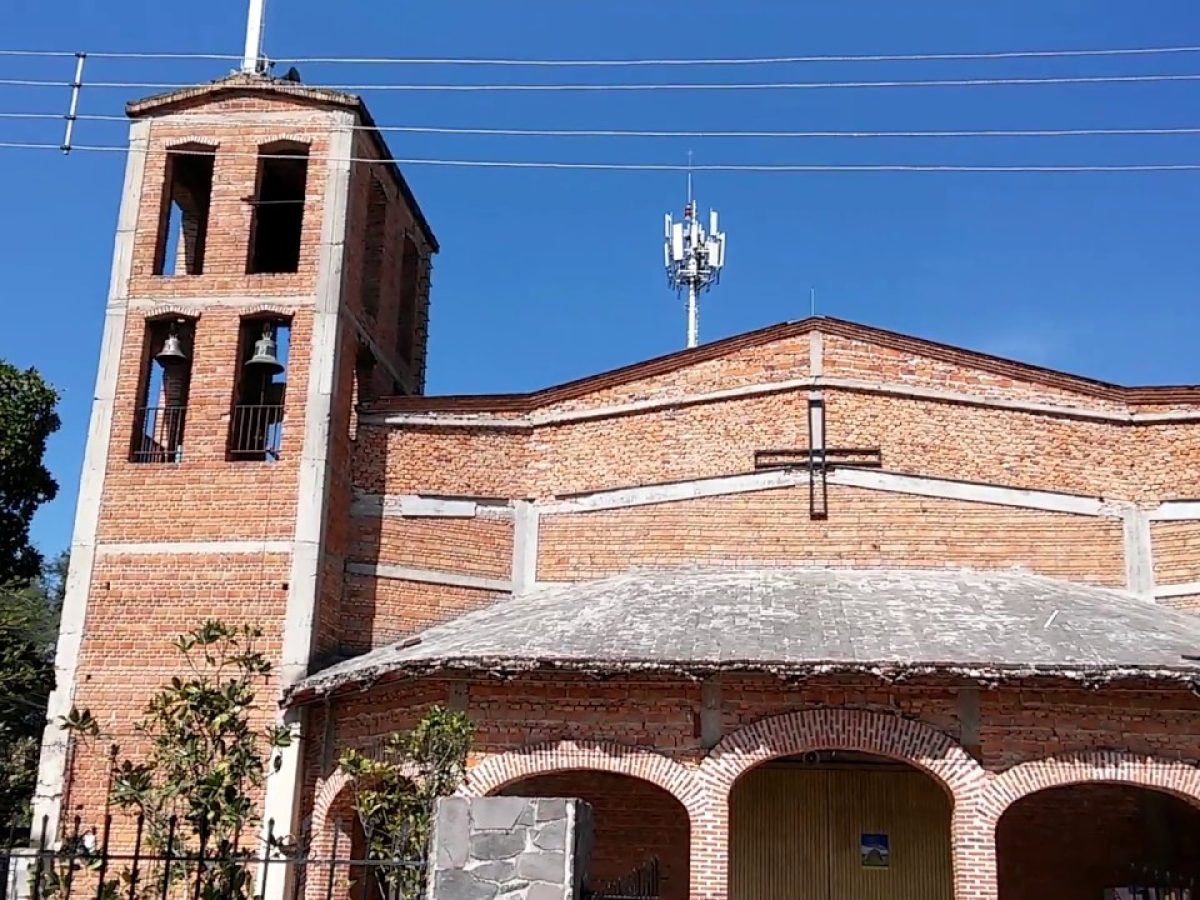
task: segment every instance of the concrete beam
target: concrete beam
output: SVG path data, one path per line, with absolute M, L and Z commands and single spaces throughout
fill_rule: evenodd
M 267 553 L 286 554 L 291 552 L 293 545 L 291 541 L 283 540 L 255 541 L 241 541 L 144 542 L 130 543 L 108 543 L 96 545 L 96 556 L 145 555 L 179 555 L 262 554 Z
M 316 297 L 312 295 L 282 296 L 265 298 L 261 295 L 223 296 L 206 296 L 173 296 L 168 303 L 160 298 L 131 298 L 128 305 L 131 311 L 143 312 L 167 305 L 187 311 L 192 315 L 199 316 L 205 311 L 217 308 L 242 309 L 251 309 L 265 305 L 287 309 L 293 309 L 312 306 Z
M 1111 502 L 1092 497 L 956 481 L 918 476 L 897 474 L 876 470 L 841 468 L 829 472 L 828 483 L 867 489 L 1029 509 L 1089 516 L 1115 516 L 1120 515 Z
M 416 426 L 448 429 L 461 428 L 483 428 L 497 430 L 528 430 L 539 427 L 573 423 L 807 389 L 841 390 L 916 400 L 1012 411 L 1043 416 L 1130 425 L 1200 422 L 1200 412 L 1145 413 L 1086 406 L 1037 402 L 923 387 L 902 383 L 814 376 L 748 385 L 727 389 L 643 400 L 564 412 L 530 413 L 508 417 L 491 414 L 417 413 L 380 414 L 362 417 L 366 423 L 401 427 Z
M 1187 596 L 1200 595 L 1200 581 L 1193 581 L 1189 582 L 1165 585 L 1157 585 L 1153 592 L 1156 599 L 1163 599 Z
M 469 705 L 469 683 L 462 681 L 451 681 L 448 686 L 447 707 L 451 712 L 467 712 Z
M 352 516 L 374 517 L 427 518 L 472 518 L 476 517 L 507 518 L 512 516 L 515 501 L 505 500 L 489 501 L 466 497 L 435 497 L 412 494 L 394 495 L 358 494 L 352 502 L 350 511 Z
M 522 593 L 533 589 L 536 584 L 537 577 L 539 546 L 539 512 L 532 502 L 526 500 L 516 501 L 514 512 L 513 558 L 512 563 L 512 589 L 514 593 Z
M 824 375 L 824 349 L 823 334 L 818 330 L 812 330 L 809 335 L 810 375 L 817 379 Z
M 309 360 L 304 423 L 297 489 L 297 505 L 288 595 L 284 616 L 280 665 L 277 671 L 281 692 L 307 675 L 312 653 L 324 553 L 330 483 L 331 423 L 333 398 L 337 395 L 342 318 L 339 312 L 343 300 L 345 247 L 356 114 L 349 112 L 328 113 L 331 130 L 328 143 L 315 302 Z M 267 780 L 263 814 L 264 829 L 273 821 L 276 835 L 296 835 L 300 825 L 300 791 L 303 784 L 304 713 L 294 709 L 282 711 L 277 722 L 293 732 L 292 744 L 275 752 L 272 775 Z M 263 900 L 284 900 L 289 890 L 288 877 L 282 877 L 272 882 Z M 265 853 L 275 855 L 275 849 L 266 846 L 264 833 Z
M 1155 592 L 1155 578 L 1152 551 L 1152 543 L 1149 518 L 1143 510 L 1132 507 L 1125 510 L 1123 515 L 1124 549 L 1127 589 L 1134 593 L 1152 599 Z
M 701 744 L 704 749 L 709 750 L 716 746 L 724 736 L 721 710 L 722 694 L 720 682 L 715 678 L 710 678 L 701 683 Z
M 960 727 L 960 742 L 966 751 L 978 760 L 981 756 L 981 719 L 979 689 L 971 687 L 959 689 L 956 700 L 957 711 Z
M 506 593 L 513 591 L 513 582 L 507 579 L 495 578 L 470 574 L 391 565 L 349 562 L 344 568 L 349 574 L 364 575 L 397 580 Z
M 686 481 L 642 487 L 622 488 L 537 504 L 538 510 L 544 515 L 550 515 L 585 512 L 641 506 L 714 496 L 742 493 L 794 486 L 807 483 L 809 477 L 807 472 L 780 469 L 730 476 Z
M 1148 519 L 1152 522 L 1169 521 L 1195 521 L 1200 520 L 1200 501 L 1166 501 L 1156 508 L 1147 512 Z

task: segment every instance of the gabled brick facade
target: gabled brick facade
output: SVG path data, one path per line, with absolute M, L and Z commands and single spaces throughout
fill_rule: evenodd
M 1123 388 L 826 318 L 789 323 L 525 396 L 424 397 L 430 258 L 438 246 L 401 175 L 386 161 L 386 148 L 357 99 L 266 80 L 240 77 L 131 106 L 134 125 L 64 618 L 52 717 L 86 705 L 127 752 L 137 752 L 130 728 L 149 692 L 173 671 L 169 637 L 208 617 L 262 624 L 277 672 L 262 716 L 291 724 L 299 739 L 269 783 L 264 813 L 325 848 L 348 823 L 341 749 L 372 744 L 437 702 L 468 710 L 480 729 L 467 792 L 519 791 L 522 778 L 559 792 L 571 781 L 616 805 L 605 778 L 639 778 L 627 791 L 690 838 L 690 849 L 672 845 L 666 897 L 723 900 L 728 895 L 729 798 L 739 776 L 758 764 L 812 751 L 852 751 L 895 759 L 929 774 L 951 798 L 952 895 L 962 900 L 1024 899 L 1047 884 L 1004 889 L 995 833 L 1005 811 L 1029 794 L 1083 781 L 1137 785 L 1200 804 L 1200 700 L 1185 684 L 1111 672 L 1088 687 L 1049 671 L 983 681 L 934 673 L 894 680 L 864 672 L 789 680 L 749 674 L 704 680 L 619 670 L 599 681 L 532 661 L 524 673 L 444 672 L 358 685 L 324 699 L 303 694 L 302 679 L 329 664 L 382 647 L 510 595 L 649 566 L 1020 569 L 1072 582 L 1121 589 L 1164 610 L 1200 610 L 1200 388 Z M 290 348 L 278 459 L 231 460 L 228 445 L 246 316 L 265 316 L 290 324 Z M 151 322 L 183 319 L 194 329 L 185 437 L 180 458 L 152 463 L 131 459 Z M 308 170 L 297 272 L 247 274 L 260 149 L 283 141 L 308 148 Z M 157 275 L 166 152 L 181 145 L 213 147 L 215 167 L 203 274 Z M 107 759 L 69 744 L 53 723 L 46 732 L 38 809 L 55 828 L 62 815 L 102 807 Z M 763 451 L 868 454 L 819 476 L 804 465 L 763 470 Z

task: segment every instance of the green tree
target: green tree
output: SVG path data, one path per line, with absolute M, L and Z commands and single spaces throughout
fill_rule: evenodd
M 364 833 L 366 858 L 382 864 L 369 867 L 383 898 L 413 900 L 424 896 L 425 865 L 386 865 L 387 861 L 424 861 L 428 855 L 434 806 L 438 798 L 451 795 L 462 784 L 474 729 L 467 715 L 434 706 L 412 730 L 390 734 L 378 759 L 352 749 L 343 754 L 340 764 L 351 778 L 352 804 Z
M 29 527 L 34 514 L 40 506 L 56 497 L 58 486 L 43 463 L 47 439 L 60 427 L 60 420 L 55 410 L 59 394 L 33 369 L 22 371 L 0 360 L 0 585 L 23 586 L 36 580 L 41 573 L 42 557 L 29 541 Z
M 269 677 L 271 665 L 256 646 L 262 630 L 210 620 L 173 642 L 187 666 L 187 675 L 174 677 L 151 698 L 136 731 L 145 738 L 146 751 L 139 761 L 125 760 L 115 766 L 110 797 L 115 807 L 143 817 L 145 846 L 156 853 L 196 857 L 202 849 L 215 860 L 200 868 L 175 862 L 170 871 L 171 881 L 190 879 L 200 897 L 236 900 L 252 896 L 251 872 L 245 863 L 252 855 L 256 825 L 256 796 L 265 780 L 270 749 L 287 746 L 291 738 L 287 728 L 256 729 L 256 688 Z M 150 897 L 162 889 L 163 870 L 145 867 L 132 885 L 133 872 L 122 872 L 120 893 L 135 897 L 139 884 Z M 99 737 L 99 727 L 89 711 L 73 710 L 65 725 L 85 737 Z
M 43 575 L 35 582 L 21 589 L 0 589 L 0 827 L 14 821 L 19 825 L 28 825 L 29 805 L 35 785 L 38 745 L 45 718 L 47 700 L 54 683 L 53 656 L 63 596 L 68 555 L 63 553 L 45 565 Z

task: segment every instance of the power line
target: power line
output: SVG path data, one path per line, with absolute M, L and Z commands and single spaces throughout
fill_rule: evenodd
M 414 84 L 392 83 L 360 84 L 305 84 L 306 88 L 345 91 L 469 92 L 577 92 L 796 90 L 1001 86 L 1190 82 L 1200 80 L 1200 73 L 1110 76 L 1065 76 L 1018 78 L 928 79 L 865 81 L 755 82 L 661 83 L 455 84 Z M 120 89 L 175 90 L 198 87 L 194 84 L 167 82 L 88 81 L 83 87 L 87 89 Z M 0 86 L 14 86 L 68 88 L 72 83 L 56 80 L 0 78 Z
M 85 53 L 89 58 L 108 59 L 182 60 L 241 60 L 241 56 L 224 54 L 186 53 L 164 52 L 106 52 L 47 50 L 0 49 L 0 57 L 35 58 L 74 58 L 80 53 Z M 1172 47 L 1163 52 L 1176 52 Z
M 1200 52 L 1200 44 L 1155 47 L 925 53 L 873 54 L 826 54 L 729 58 L 561 59 L 477 58 L 440 57 L 328 57 L 312 56 L 280 57 L 272 61 L 298 64 L 507 66 L 516 67 L 594 67 L 768 65 L 803 63 L 827 63 L 988 60 L 1148 56 Z M 156 60 L 242 60 L 239 55 L 182 52 L 86 51 L 89 57 L 99 59 Z M 74 57 L 77 51 L 56 50 L 1 49 L 0 57 L 34 57 L 65 58 Z
M 681 130 L 500 128 L 406 125 L 354 125 L 353 130 L 392 133 L 482 136 L 553 137 L 709 138 L 796 139 L 826 138 L 835 139 L 918 138 L 1134 136 L 1200 135 L 1200 127 L 1134 127 L 1049 129 L 873 130 Z M 285 126 L 290 123 L 287 119 L 231 121 L 225 117 L 187 116 L 187 124 L 209 127 L 264 127 Z M 43 113 L 0 113 L 0 119 L 67 119 L 65 114 Z M 127 115 L 79 114 L 77 120 L 110 123 L 129 122 Z
M 1066 58 L 1157 55 L 1200 52 L 1200 46 L 1186 45 L 1167 47 L 1065 50 L 975 52 L 912 54 L 859 54 L 724 58 L 597 59 L 584 60 L 552 59 L 397 57 L 282 57 L 275 61 L 300 64 L 421 65 L 456 65 L 534 67 L 604 67 L 761 65 L 807 63 L 879 62 L 906 61 L 958 61 L 1038 58 Z
M 751 164 L 674 164 L 447 159 L 435 158 L 397 158 L 389 160 L 367 157 L 310 156 L 299 154 L 260 154 L 252 152 L 222 151 L 224 157 L 295 159 L 409 166 L 429 166 L 479 168 L 628 171 L 661 172 L 705 171 L 710 172 L 787 172 L 794 173 L 875 172 L 1081 173 L 1126 172 L 1167 172 L 1200 171 L 1200 163 L 1168 164 L 1060 165 L 968 165 L 946 164 Z M 128 152 L 211 155 L 199 150 L 136 149 L 115 145 L 75 145 L 72 151 L 121 153 Z M 44 143 L 0 142 L 0 149 L 61 150 L 60 144 Z

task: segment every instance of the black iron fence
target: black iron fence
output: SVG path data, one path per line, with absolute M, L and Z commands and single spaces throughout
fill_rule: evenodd
M 660 864 L 657 857 L 652 857 L 636 868 L 620 877 L 585 889 L 585 900 L 657 900 L 660 896 Z
M 257 460 L 278 460 L 281 445 L 283 410 L 282 404 L 255 404 L 251 405 L 238 405 L 233 408 L 230 427 L 228 454 L 232 459 Z
M 166 463 L 179 462 L 182 454 L 184 429 L 187 406 L 161 406 L 138 408 L 134 442 L 131 451 L 131 461 L 146 463 Z
M 142 818 L 116 822 L 108 815 L 99 831 L 85 828 L 76 817 L 67 838 L 49 845 L 45 836 L 36 847 L 27 846 L 28 829 L 8 828 L 8 841 L 0 849 L 0 900 L 236 900 L 261 900 L 267 896 L 295 900 L 414 900 L 423 897 L 425 861 L 390 858 L 366 858 L 366 852 L 343 838 L 340 847 L 336 831 L 327 855 L 315 855 L 276 836 L 271 821 L 264 834 L 242 835 L 239 831 L 218 840 L 194 833 L 174 817 L 158 827 Z

